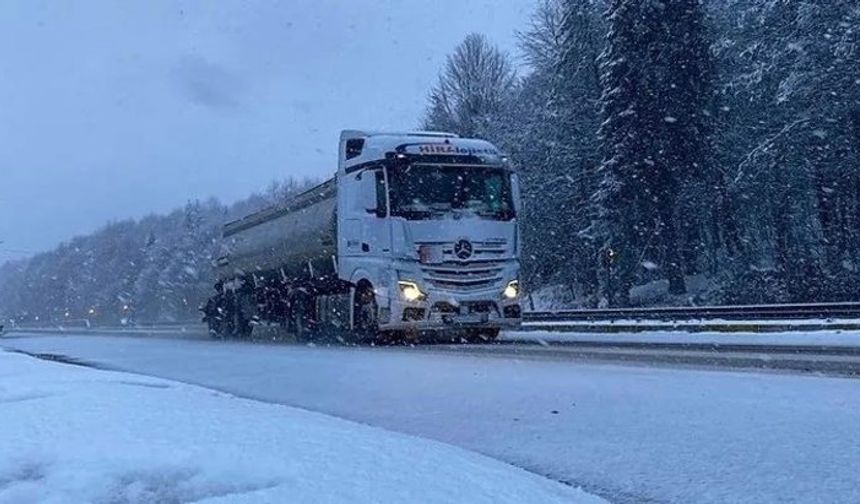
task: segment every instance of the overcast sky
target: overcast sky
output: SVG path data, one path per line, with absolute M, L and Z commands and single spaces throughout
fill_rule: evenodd
M 47 249 L 71 237 L 95 230 L 108 221 L 169 210 L 191 199 L 213 196 L 230 203 L 280 177 L 328 177 L 335 169 L 338 133 L 343 128 L 412 129 L 418 124 L 426 96 L 447 53 L 469 32 L 481 32 L 516 57 L 515 30 L 523 28 L 535 0 L 286 0 L 278 2 L 244 1 L 113 1 L 3 0 L 0 4 L 0 242 L 0 261 Z

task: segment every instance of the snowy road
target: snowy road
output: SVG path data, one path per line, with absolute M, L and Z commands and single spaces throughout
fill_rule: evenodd
M 68 335 L 3 338 L 1 346 L 28 351 L 62 354 L 114 368 L 199 384 L 251 398 L 297 406 L 461 446 L 579 486 L 617 502 L 782 502 L 859 502 L 860 498 L 860 386 L 859 380 L 808 376 L 623 366 L 507 354 L 447 352 L 424 348 L 313 348 L 285 345 Z
M 493 459 L 444 444 L 288 407 L 249 400 L 187 384 L 126 373 L 70 366 L 0 350 L 0 504 L 87 504 L 164 504 L 173 503 L 224 504 L 298 503 L 367 504 L 414 502 L 441 504 L 460 502 L 491 504 L 604 504 L 602 499 Z

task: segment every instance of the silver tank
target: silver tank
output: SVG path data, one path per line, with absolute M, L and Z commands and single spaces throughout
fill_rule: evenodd
M 331 179 L 280 204 L 249 215 L 241 219 L 227 223 L 223 230 L 223 252 L 216 262 L 216 272 L 219 279 L 227 280 L 257 272 L 277 272 L 289 278 L 317 278 L 333 274 L 336 269 L 336 180 Z

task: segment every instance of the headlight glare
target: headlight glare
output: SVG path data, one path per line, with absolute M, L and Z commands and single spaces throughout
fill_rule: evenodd
M 509 299 L 513 299 L 517 297 L 520 293 L 520 289 L 518 280 L 510 280 L 503 291 L 503 296 Z
M 398 281 L 398 285 L 400 290 L 401 295 L 405 300 L 410 302 L 419 301 L 425 298 L 426 296 L 420 289 L 416 283 L 411 281 Z

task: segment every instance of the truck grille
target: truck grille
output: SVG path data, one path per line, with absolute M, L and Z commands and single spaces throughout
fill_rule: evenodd
M 441 261 L 431 264 L 422 263 L 421 267 L 426 281 L 437 288 L 467 292 L 489 288 L 502 280 L 502 274 L 506 252 L 506 242 L 492 241 L 494 242 L 472 242 L 473 250 L 470 258 L 465 260 L 458 260 L 454 254 L 454 244 L 449 242 L 424 242 L 416 244 L 420 256 L 422 247 L 438 247 L 442 254 L 437 256 Z

